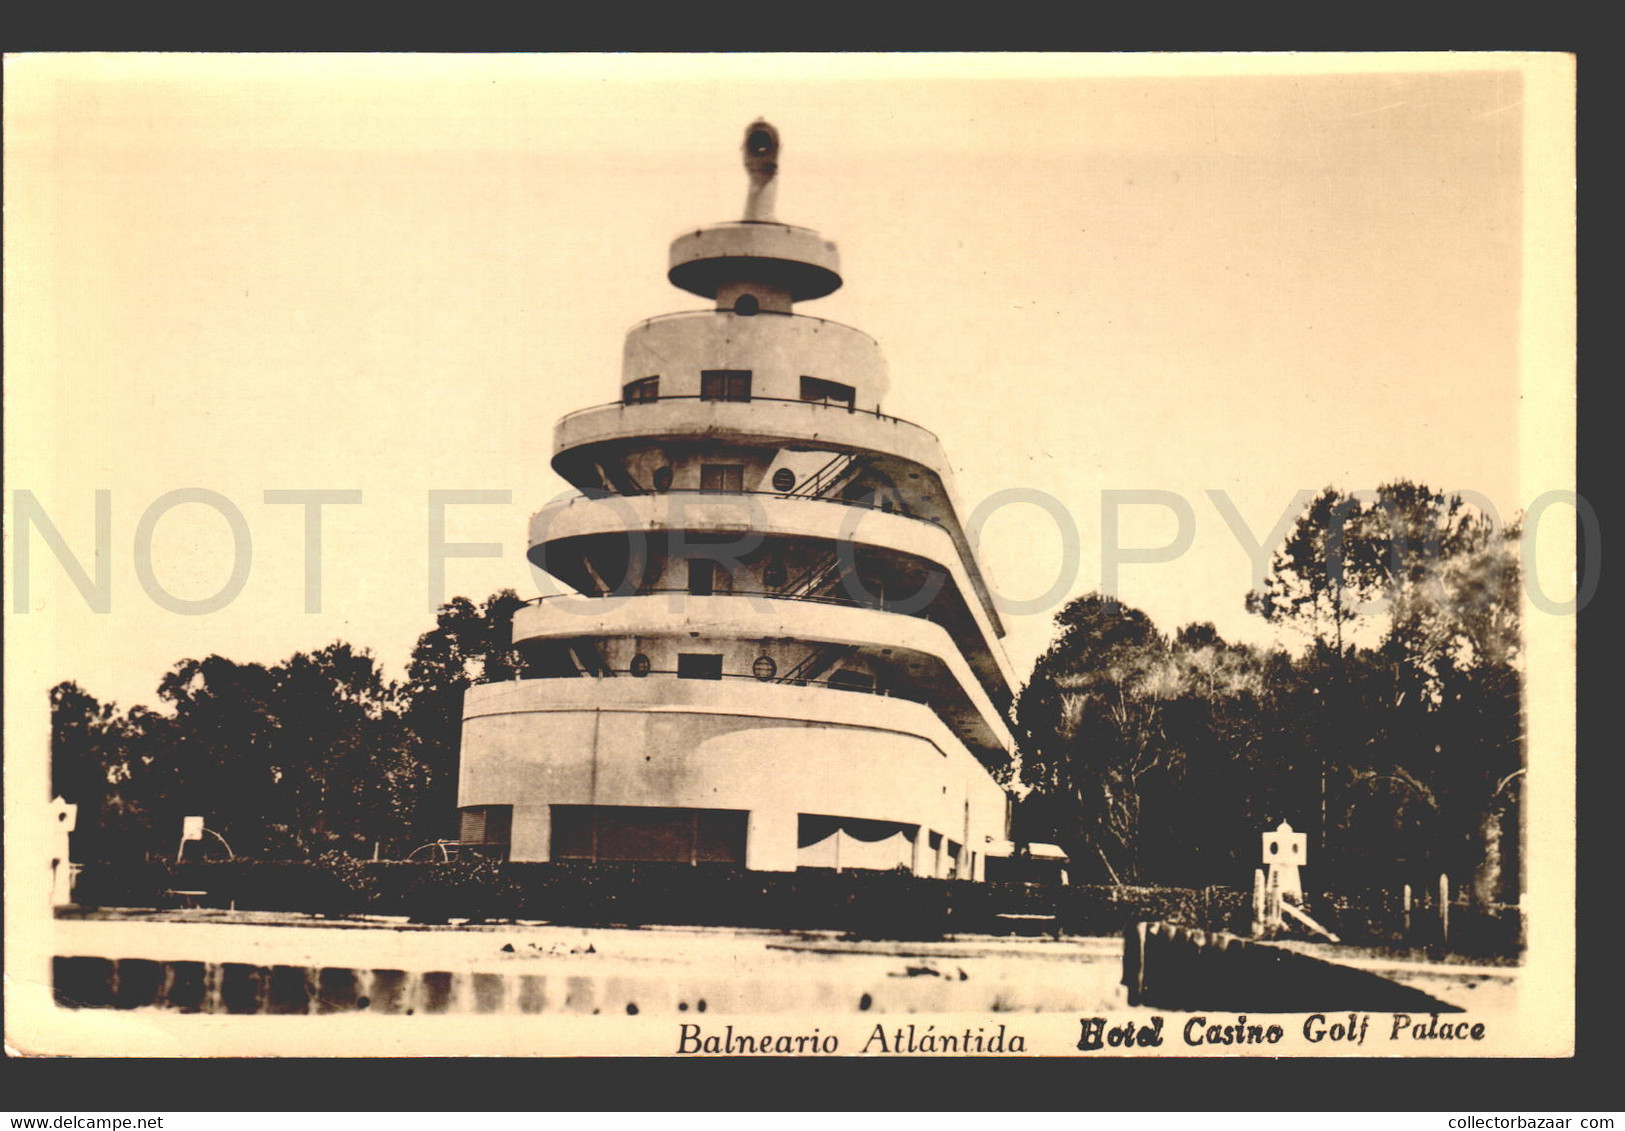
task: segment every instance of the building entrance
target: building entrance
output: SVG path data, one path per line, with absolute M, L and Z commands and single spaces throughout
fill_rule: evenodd
M 553 805 L 552 809 L 550 858 L 555 861 L 622 862 L 718 863 L 744 866 L 749 813 L 742 810 L 574 805 Z

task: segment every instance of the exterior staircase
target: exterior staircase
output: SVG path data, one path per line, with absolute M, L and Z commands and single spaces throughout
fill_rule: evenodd
M 594 461 L 603 476 L 604 481 L 610 484 L 616 494 L 625 495 L 639 495 L 649 493 L 646 489 L 634 479 L 624 466 L 613 460 Z
M 854 453 L 837 453 L 825 464 L 804 479 L 792 490 L 783 494 L 787 498 L 829 498 L 868 468 L 872 458 Z
M 858 651 L 858 645 L 830 645 L 818 646 L 786 673 L 776 679 L 777 683 L 803 685 L 817 679 L 836 663 Z
M 842 565 L 839 554 L 833 550 L 818 559 L 798 577 L 779 589 L 775 595 L 797 599 L 817 596 L 841 577 Z
M 602 678 L 613 678 L 616 674 L 607 659 L 606 648 L 602 642 L 584 642 L 571 645 L 571 652 L 585 673 L 591 676 Z

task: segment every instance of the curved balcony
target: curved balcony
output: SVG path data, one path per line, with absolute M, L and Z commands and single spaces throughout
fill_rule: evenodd
M 596 678 L 504 681 L 471 686 L 465 693 L 462 719 L 553 711 L 604 710 L 703 710 L 707 713 L 878 729 L 925 739 L 950 763 L 969 760 L 964 745 L 925 702 L 900 696 L 841 688 L 827 691 L 821 686 L 764 682 L 747 675 L 716 681 L 678 679 L 674 672 L 653 671 L 641 679 L 619 671 L 615 680 Z
M 668 278 L 676 286 L 705 297 L 714 297 L 720 284 L 735 278 L 760 278 L 786 288 L 798 302 L 830 294 L 841 285 L 837 247 L 811 229 L 770 221 L 738 221 L 697 229 L 680 235 L 671 243 Z
M 555 427 L 553 468 L 569 481 L 579 482 L 583 449 L 602 443 L 631 440 L 686 441 L 706 439 L 745 444 L 770 444 L 886 453 L 919 465 L 941 477 L 948 467 L 936 434 L 911 422 L 873 410 L 823 402 L 777 397 L 753 396 L 747 400 L 720 400 L 684 394 L 628 403 L 618 401 L 582 409 L 560 418 Z
M 948 529 L 937 519 L 903 510 L 887 510 L 866 499 L 799 496 L 789 492 L 749 490 L 727 491 L 674 487 L 648 494 L 579 493 L 549 505 L 531 516 L 529 544 L 533 547 L 565 538 L 637 529 L 735 530 L 744 527 L 768 533 L 860 541 L 890 546 L 928 557 L 926 542 L 939 551 L 954 549 Z M 958 555 L 948 552 L 939 561 L 952 565 Z
M 747 640 L 776 639 L 870 648 L 889 648 L 903 660 L 913 661 L 934 674 L 927 681 L 932 705 L 965 744 L 993 758 L 1007 758 L 1014 744 L 1004 719 L 948 631 L 939 624 L 920 616 L 901 616 L 839 597 L 789 598 L 777 594 L 738 592 L 727 595 L 695 596 L 684 590 L 656 590 L 594 598 L 568 594 L 535 599 L 513 614 L 513 642 L 593 638 L 670 637 Z
M 853 817 L 914 823 L 996 856 L 1010 848 L 992 848 L 1002 831 L 1006 795 L 930 708 L 906 700 L 786 685 L 651 678 L 521 680 L 475 685 L 464 694 L 465 741 L 459 792 L 460 804 L 513 804 L 517 851 L 521 826 L 541 816 L 545 826 L 534 833 L 531 858 L 546 858 L 545 816 L 551 805 L 587 803 L 745 809 L 758 817 L 783 818 L 789 867 L 795 867 L 796 814 L 836 812 Z
M 711 492 L 689 489 L 674 489 L 653 495 L 592 497 L 581 494 L 538 511 L 530 521 L 531 561 L 546 569 L 541 547 L 568 539 L 658 531 L 679 530 L 719 534 L 751 531 L 766 537 L 806 538 L 876 547 L 946 570 L 981 639 L 958 642 L 990 693 L 1000 702 L 1009 700 L 1016 678 L 997 640 L 997 630 L 975 592 L 961 546 L 944 526 L 935 519 L 876 509 L 864 501 L 797 497 L 771 492 Z M 927 610 L 909 607 L 919 602 L 904 602 L 904 611 L 928 616 Z M 854 605 L 859 603 L 847 597 L 833 602 Z M 957 634 L 965 632 L 962 620 Z
M 709 440 L 717 443 L 879 453 L 922 468 L 924 490 L 939 491 L 952 523 L 944 523 L 959 548 L 984 611 L 1000 637 L 1004 627 L 959 521 L 961 511 L 949 466 L 938 438 L 931 431 L 904 419 L 869 410 L 822 402 L 763 397 L 731 401 L 681 395 L 640 401 L 610 403 L 579 410 L 560 418 L 555 428 L 553 468 L 564 480 L 577 485 L 601 479 L 595 463 L 602 447 L 637 441 L 667 442 Z M 613 461 L 613 450 L 603 456 Z
M 945 758 L 961 745 L 931 709 L 925 696 L 874 689 L 860 689 L 816 679 L 786 684 L 762 680 L 748 674 L 726 673 L 721 681 L 680 679 L 675 671 L 651 669 L 641 678 L 619 668 L 613 674 L 626 680 L 606 685 L 603 678 L 509 680 L 473 685 L 465 692 L 463 719 L 517 711 L 568 710 L 622 706 L 635 709 L 672 708 L 700 705 L 715 713 L 781 717 L 812 722 L 836 721 L 848 725 L 886 725 L 887 729 L 933 738 Z M 823 695 L 824 689 L 858 700 L 848 701 Z

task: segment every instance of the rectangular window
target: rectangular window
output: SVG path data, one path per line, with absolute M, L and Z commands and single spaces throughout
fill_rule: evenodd
M 573 805 L 552 805 L 550 859 L 607 863 L 630 862 L 660 862 L 696 865 L 710 863 L 740 866 L 744 865 L 748 812 L 729 810 Z
M 701 491 L 738 493 L 743 491 L 743 465 L 701 465 Z
M 628 405 L 638 403 L 659 400 L 659 376 L 653 376 L 628 383 L 623 388 L 623 403 Z
M 722 680 L 722 654 L 690 654 L 680 653 L 678 657 L 678 678 L 713 680 Z
M 716 562 L 710 559 L 688 559 L 688 590 L 691 595 L 708 596 L 714 593 L 715 585 Z
M 480 854 L 506 859 L 510 845 L 513 815 L 513 805 L 464 806 L 460 811 L 459 840 L 464 847 Z
M 592 806 L 551 804 L 550 858 L 555 861 L 571 860 L 594 861 L 596 856 L 595 847 L 594 811 Z
M 701 372 L 701 399 L 710 400 L 749 401 L 751 397 L 752 370 L 706 370 Z
M 855 389 L 850 385 L 809 376 L 802 376 L 800 380 L 800 398 L 805 401 L 832 403 L 842 404 L 849 408 L 853 407 L 855 400 Z
M 731 594 L 733 590 L 733 580 L 731 572 L 719 562 L 709 558 L 688 558 L 688 591 L 691 595 L 706 596 L 717 594 Z

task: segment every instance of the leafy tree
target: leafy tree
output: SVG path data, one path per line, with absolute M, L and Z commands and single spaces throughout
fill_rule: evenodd
M 1372 596 L 1363 574 L 1349 571 L 1351 528 L 1357 527 L 1362 507 L 1357 499 L 1329 486 L 1312 501 L 1272 560 L 1271 571 L 1261 588 L 1247 595 L 1247 608 L 1275 624 L 1285 624 L 1308 634 L 1320 647 L 1331 647 L 1338 656 L 1342 655 L 1344 628 L 1357 617 L 1360 606 Z
M 425 776 L 422 792 L 422 809 L 417 828 L 422 840 L 456 835 L 456 794 L 464 691 L 474 684 L 519 678 L 527 670 L 523 655 L 512 645 L 512 616 L 525 603 L 510 589 L 503 589 L 478 606 L 461 595 L 440 606 L 435 629 L 421 635 L 411 657 L 405 689 L 406 721 L 419 741 Z
M 125 774 L 123 746 L 111 735 L 119 714 L 115 704 L 102 704 L 73 682 L 63 682 L 50 690 L 52 766 L 51 781 L 52 793 L 76 804 L 84 804 L 106 792 L 107 786 Z
M 1474 645 L 1503 658 L 1517 651 L 1516 558 L 1505 555 L 1505 547 L 1516 544 L 1516 531 L 1498 531 L 1493 520 L 1455 495 L 1446 496 L 1405 480 L 1383 485 L 1366 500 L 1329 487 L 1312 501 L 1272 559 L 1270 571 L 1260 589 L 1248 594 L 1247 607 L 1271 622 L 1297 628 L 1341 660 L 1345 649 L 1344 627 L 1365 616 L 1382 625 L 1382 644 L 1396 644 L 1419 672 L 1430 674 L 1441 658 Z
M 280 721 L 275 710 L 275 676 L 261 664 L 239 664 L 214 654 L 202 660 L 188 659 L 177 664 L 160 681 L 159 696 L 171 707 L 171 714 L 150 732 L 156 757 L 175 767 L 174 787 L 165 800 L 164 820 L 178 830 L 183 815 L 201 815 L 206 825 L 222 835 L 240 852 L 282 851 L 290 847 L 278 833 L 288 822 L 277 823 L 286 806 L 288 770 L 277 742 Z
M 150 713 L 138 706 L 126 716 L 113 703 L 102 704 L 73 682 L 63 682 L 50 690 L 52 793 L 80 807 L 74 839 L 74 855 L 81 860 L 144 854 L 153 834 L 154 804 L 165 793 L 164 768 L 153 764 L 141 741 Z
M 1311 644 L 1299 657 L 1225 642 L 1211 624 L 1188 625 L 1167 637 L 1142 613 L 1091 595 L 1070 603 L 1057 618 L 1057 637 L 1017 699 L 1015 721 L 1021 747 L 1021 831 L 1032 839 L 1053 839 L 1112 881 L 1231 882 L 1252 863 L 1257 831 L 1285 819 L 1316 836 L 1315 865 L 1321 883 L 1386 883 L 1449 872 L 1485 902 L 1499 901 L 1518 846 L 1515 816 L 1523 762 L 1517 537 L 1460 500 L 1403 481 L 1357 497 L 1328 488 L 1306 509 L 1248 606 L 1274 623 L 1301 630 Z
M 1146 826 L 1151 842 L 1162 847 L 1156 867 L 1159 878 L 1195 883 L 1236 882 L 1252 869 L 1256 831 L 1286 817 L 1299 821 L 1302 795 L 1290 770 L 1291 742 L 1280 731 L 1290 715 L 1282 707 L 1296 689 L 1296 678 L 1285 655 L 1225 641 L 1210 623 L 1186 625 L 1174 635 L 1168 654 L 1170 700 L 1164 708 L 1166 738 L 1178 753 L 1169 763 L 1174 772 L 1155 783 L 1147 805 L 1158 817 Z
M 1062 634 L 1039 661 L 1016 703 L 1016 719 L 1023 746 L 1021 780 L 1037 794 L 1032 804 L 1045 814 L 1057 841 L 1079 861 L 1096 857 L 1114 882 L 1138 877 L 1137 851 L 1143 786 L 1147 776 L 1164 769 L 1171 753 L 1162 736 L 1163 686 L 1167 643 L 1144 613 L 1093 594 L 1073 600 L 1055 617 Z
M 409 821 L 424 774 L 417 747 L 397 708 L 398 690 L 383 678 L 372 655 L 336 642 L 314 653 L 299 653 L 278 665 L 238 664 L 218 656 L 180 662 L 162 681 L 159 694 L 174 708 L 171 717 L 154 721 L 151 740 L 177 771 L 166 814 L 177 826 L 182 815 L 199 814 L 239 852 L 308 857 L 337 848 L 360 853 L 387 843 L 394 851 L 410 838 Z
M 1317 640 L 1301 666 L 1320 700 L 1307 738 L 1336 801 L 1324 801 L 1321 830 L 1347 858 L 1363 866 L 1395 854 L 1461 875 L 1472 872 L 1477 898 L 1490 902 L 1500 888 L 1501 827 L 1513 795 L 1506 787 L 1522 767 L 1521 688 L 1517 531 L 1498 529 L 1491 519 L 1460 499 L 1408 482 L 1395 482 L 1360 500 L 1328 489 L 1309 507 L 1274 558 L 1266 585 L 1249 596 L 1249 607 L 1274 622 L 1294 624 Z M 1371 646 L 1346 651 L 1343 626 L 1369 615 Z
M 349 644 L 336 643 L 317 652 L 297 654 L 277 669 L 277 706 L 282 723 L 281 748 L 288 775 L 289 837 L 305 855 L 340 849 L 363 854 L 374 846 L 409 851 L 410 815 L 425 772 L 417 754 L 418 744 L 398 711 L 399 689 L 385 681 L 371 653 L 354 651 Z
M 386 679 L 371 653 L 341 642 L 270 665 L 235 662 L 220 656 L 183 660 L 166 673 L 157 690 L 167 712 L 137 707 L 124 715 L 68 682 L 51 692 L 53 789 L 82 807 L 79 857 L 173 852 L 184 815 L 199 815 L 239 853 L 265 856 L 402 855 L 433 836 L 453 831 L 462 692 L 473 683 L 517 677 L 526 667 L 510 640 L 512 614 L 523 602 L 506 590 L 478 605 L 459 597 L 441 608 L 436 628 L 419 639 L 405 686 Z M 198 852 L 220 851 L 209 841 Z
M 1037 665 L 1016 706 L 1023 782 L 1032 791 L 1022 804 L 1029 834 L 1039 833 L 1066 846 L 1081 865 L 1098 860 L 1104 879 L 1192 883 L 1235 882 L 1249 870 L 1252 838 L 1259 827 L 1301 807 L 1300 784 L 1291 773 L 1291 736 L 1281 726 L 1292 715 L 1282 707 L 1297 685 L 1287 656 L 1224 641 L 1210 623 L 1185 626 L 1170 638 L 1159 632 L 1144 613 L 1092 595 L 1075 600 L 1056 618 L 1062 634 Z

